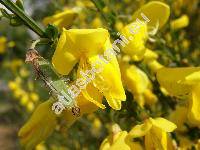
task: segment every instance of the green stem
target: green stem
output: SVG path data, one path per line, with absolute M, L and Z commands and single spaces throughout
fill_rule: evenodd
M 26 14 L 25 13 L 22 9 L 21 9 L 14 3 L 10 0 L 0 0 L 1 5 L 2 4 L 8 9 L 16 15 L 22 20 L 25 22 L 25 26 L 26 25 L 33 31 L 41 37 L 45 37 L 43 36 L 45 35 L 43 29 L 42 31 L 41 27 L 39 27 L 35 21 Z
M 105 6 L 104 2 L 103 4 L 102 1 L 96 0 L 91 0 L 95 6 L 101 14 L 105 21 L 108 23 L 111 21 L 109 20 L 108 20 L 107 16 L 104 14 L 103 9 Z M 101 3 L 100 4 L 100 2 L 101 2 Z
M 103 18 L 108 25 L 108 29 L 110 33 L 113 38 L 118 38 L 117 33 L 117 32 L 114 27 L 116 18 L 115 17 L 115 12 L 112 10 L 110 10 L 110 12 L 106 14 L 105 12 L 104 14 L 103 8 L 106 6 L 103 0 L 91 0 L 100 13 Z
M 51 42 L 49 39 L 45 38 L 42 38 L 32 41 L 32 43 L 29 49 L 35 49 L 35 47 L 39 44 L 47 44 Z

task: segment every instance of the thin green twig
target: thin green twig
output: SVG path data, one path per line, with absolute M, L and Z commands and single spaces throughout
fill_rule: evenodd
M 2 4 L 8 9 L 22 20 L 23 20 L 24 24 L 26 25 L 33 31 L 41 37 L 44 37 L 45 35 L 45 33 L 41 27 L 40 28 L 38 24 L 37 26 L 37 23 L 31 18 L 21 9 L 13 2 L 10 0 L 1 0 L 0 3 Z

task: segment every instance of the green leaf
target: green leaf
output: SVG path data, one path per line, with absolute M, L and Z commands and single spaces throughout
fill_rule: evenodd
M 46 79 L 44 79 L 48 82 L 49 86 L 48 84 L 49 89 L 55 97 L 56 96 L 60 101 L 59 97 L 62 97 L 66 100 L 62 101 L 65 106 L 73 107 L 74 106 L 74 102 L 71 96 L 68 92 L 68 87 L 67 83 L 65 83 L 64 79 L 60 78 L 59 78 L 54 69 L 51 63 L 48 61 L 42 58 L 42 59 L 38 61 L 40 68 L 40 69 L 44 75 Z
M 17 0 L 16 3 L 17 6 L 23 10 L 24 10 L 23 1 L 21 0 Z
M 45 35 L 52 40 L 54 40 L 58 38 L 58 32 L 59 34 L 57 27 L 56 27 L 53 25 L 49 24 L 46 29 L 45 31 Z
M 21 19 L 14 15 L 13 15 L 11 19 L 10 17 L 10 25 L 13 26 L 19 26 L 23 24 L 22 20 Z
M 105 1 L 99 0 L 91 0 L 94 2 L 92 3 L 96 3 L 95 4 L 98 8 L 102 9 L 106 6 L 104 2 Z

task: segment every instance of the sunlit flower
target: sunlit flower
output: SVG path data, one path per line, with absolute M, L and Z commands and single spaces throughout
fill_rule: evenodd
M 93 28 L 98 28 L 102 27 L 102 22 L 99 16 L 97 17 L 95 17 L 91 24 Z
M 20 105 L 21 105 L 26 108 L 26 109 L 28 112 L 32 112 L 35 107 L 35 105 L 39 100 L 39 95 L 37 93 L 33 92 L 34 90 L 34 86 L 33 84 L 31 88 L 28 86 L 28 89 L 24 89 L 27 87 L 23 87 L 24 82 L 23 78 L 20 77 L 22 76 L 17 76 L 15 80 L 14 81 L 10 81 L 8 84 L 8 86 L 13 94 L 14 98 L 19 101 Z M 29 83 L 31 82 L 28 82 L 28 85 L 31 85 Z
M 122 36 L 123 34 L 126 38 L 128 40 L 130 36 L 131 41 L 129 41 L 127 45 L 123 46 L 122 47 L 122 51 L 127 54 L 131 55 L 136 60 L 140 60 L 144 54 L 145 52 L 145 43 L 148 38 L 147 26 L 146 24 L 142 25 L 139 24 L 141 23 L 135 22 L 135 26 L 140 26 L 140 28 L 137 28 L 137 31 L 134 31 L 138 33 L 132 34 L 130 29 L 134 27 L 132 27 L 133 25 L 131 24 L 127 25 L 121 30 Z
M 55 113 L 51 110 L 52 105 L 52 101 L 50 100 L 48 101 L 47 101 L 38 106 L 28 122 L 21 128 L 18 134 L 21 140 L 22 145 L 23 145 L 26 150 L 31 150 L 39 143 L 44 139 L 48 137 L 53 131 L 56 125 L 56 117 Z
M 186 130 L 186 126 L 185 128 L 184 124 L 187 120 L 187 116 L 188 110 L 186 107 L 182 106 L 177 106 L 175 110 L 176 111 L 172 111 L 169 116 L 169 120 L 176 124 L 177 126 L 177 131 L 184 131 Z
M 117 21 L 115 25 L 115 27 L 119 32 L 124 26 L 123 22 L 119 21 Z
M 143 62 L 149 67 L 152 72 L 156 73 L 157 70 L 163 68 L 161 67 L 165 67 L 164 66 L 160 64 L 157 60 L 158 58 L 158 54 L 153 51 L 149 49 L 146 49 L 146 53 L 145 51 Z
M 0 37 L 0 54 L 3 54 L 5 52 L 6 48 L 6 44 L 7 40 L 6 37 Z
M 128 133 L 125 131 L 121 131 L 119 132 L 114 135 L 113 134 L 107 137 L 102 143 L 100 147 L 100 150 L 113 150 L 117 149 L 124 150 L 131 150 L 130 148 L 125 142 L 126 137 Z
M 118 149 L 123 150 L 142 150 L 142 146 L 138 143 L 136 142 L 130 141 L 127 139 L 127 135 L 128 135 L 127 131 L 121 131 L 120 127 L 116 124 L 112 126 L 113 130 L 111 134 L 107 137 L 104 140 L 101 144 L 100 149 L 101 150 L 114 150 Z
M 89 0 L 77 0 L 76 3 L 77 6 L 82 7 L 94 7 L 94 4 Z
M 30 73 L 27 69 L 22 67 L 23 68 L 20 68 L 19 72 L 20 76 L 26 78 L 24 77 L 28 77 Z
M 163 118 L 156 118 L 154 119 L 150 118 L 146 120 L 145 121 L 143 124 L 139 125 L 137 125 L 131 129 L 131 130 L 128 134 L 129 137 L 132 138 L 145 137 L 145 146 L 146 150 L 151 150 L 156 149 L 163 150 L 167 150 L 167 141 L 168 143 L 167 135 L 168 137 L 167 133 L 171 132 L 176 129 L 176 125 L 173 123 Z
M 91 87 L 100 90 L 96 92 L 103 94 L 101 95 L 104 96 L 111 107 L 118 110 L 121 108 L 121 101 L 124 101 L 126 98 L 124 90 L 121 81 L 121 77 L 118 63 L 115 55 L 107 54 L 107 49 L 110 49 L 112 47 L 110 43 L 109 34 L 107 30 L 99 28 L 100 29 L 76 29 L 66 30 L 64 29 L 58 43 L 56 50 L 52 59 L 52 62 L 57 72 L 63 75 L 67 75 L 73 68 L 79 62 L 79 66 L 78 68 L 76 86 L 76 90 L 79 86 L 79 92 L 76 94 L 79 95 L 81 91 L 84 98 L 94 103 L 101 108 L 106 108 L 103 104 L 99 103 L 93 95 L 96 93 L 89 94 L 86 86 L 87 84 L 91 83 Z M 101 58 L 105 56 L 107 58 Z M 75 88 L 75 85 L 72 87 Z M 88 80 L 88 76 L 90 77 Z M 109 75 L 112 74 L 112 76 Z
M 134 65 L 129 65 L 129 64 L 124 62 L 120 62 L 120 66 L 122 77 L 123 82 L 125 87 L 134 95 L 134 99 L 137 101 L 140 106 L 144 106 L 145 103 L 150 105 L 155 103 L 157 100 L 157 99 L 156 95 L 153 94 L 151 90 L 152 88 L 151 82 L 150 81 L 145 73 Z
M 10 61 L 5 61 L 3 65 L 5 66 L 3 67 L 6 67 L 10 69 L 14 72 L 16 72 L 19 67 L 22 66 L 23 62 L 21 59 L 14 59 Z
M 124 47 L 122 44 L 122 49 L 124 53 L 131 55 L 134 58 L 132 59 L 137 61 L 142 59 L 145 53 L 146 49 L 145 42 L 149 39 L 151 35 L 155 35 L 155 34 L 159 28 L 160 29 L 167 21 L 169 17 L 170 13 L 170 9 L 168 5 L 164 3 L 156 1 L 153 1 L 148 3 L 142 7 L 134 13 L 133 18 L 134 22 L 131 23 L 125 26 L 121 31 L 121 32 L 129 42 L 128 41 Z
M 188 26 L 189 24 L 189 19 L 187 15 L 182 15 L 181 17 L 177 19 L 172 21 L 170 24 L 172 29 L 175 30 L 183 28 Z
M 31 97 L 32 101 L 36 102 L 39 101 L 39 97 L 37 93 L 33 92 L 30 93 L 30 99 Z
M 171 95 L 179 98 L 182 99 L 188 100 L 189 104 L 188 113 L 188 119 L 191 123 L 195 125 L 199 125 L 200 121 L 200 113 L 199 109 L 200 105 L 200 99 L 199 101 L 200 95 L 200 67 L 190 67 L 186 68 L 163 68 L 157 71 L 157 78 L 161 86 L 165 88 Z
M 44 18 L 43 22 L 45 25 L 52 24 L 56 26 L 60 29 L 64 28 L 63 27 L 67 28 L 71 26 L 73 22 L 77 15 L 77 12 L 75 10 L 71 9 L 67 9 L 62 12 L 55 14 L 55 15 Z
M 46 146 L 42 143 L 38 145 L 37 146 L 35 149 L 36 150 L 47 150 Z
M 52 99 L 49 100 L 39 105 L 34 112 L 31 117 L 25 125 L 20 129 L 19 134 L 18 134 L 21 140 L 22 145 L 28 150 L 32 149 L 38 144 L 45 140 L 51 134 L 55 128 L 57 123 L 57 116 L 52 109 L 52 106 L 55 101 Z M 97 106 L 90 102 L 86 99 L 80 94 L 77 99 L 77 103 L 81 110 L 81 116 L 84 114 L 91 113 L 99 108 Z M 66 110 L 59 116 L 61 119 L 61 131 L 64 131 L 70 127 L 79 117 L 72 115 L 72 111 Z M 89 91 L 88 89 L 88 94 L 93 94 L 94 97 L 100 100 L 100 104 L 101 102 L 102 97 L 101 95 L 97 93 L 97 89 L 91 88 L 88 85 Z

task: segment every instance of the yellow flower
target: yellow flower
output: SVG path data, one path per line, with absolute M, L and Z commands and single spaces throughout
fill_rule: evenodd
M 17 83 L 13 81 L 9 81 L 8 86 L 10 89 L 14 91 L 15 90 L 19 88 L 19 84 L 17 84 Z
M 19 73 L 21 77 L 25 77 L 24 78 L 29 76 L 29 71 L 25 68 L 20 68 Z
M 31 100 L 35 102 L 37 102 L 39 99 L 39 97 L 37 93 L 33 92 L 31 92 L 30 95 Z
M 133 26 L 131 22 L 131 24 L 127 25 L 123 28 L 122 28 L 121 32 L 126 38 L 130 40 L 124 47 L 122 45 L 122 51 L 125 53 L 130 55 L 136 59 L 134 60 L 140 60 L 144 54 L 145 52 L 145 43 L 148 37 L 147 26 L 146 24 L 142 25 L 141 26 L 139 22 L 134 22 L 134 24 Z M 141 28 L 137 28 L 135 29 L 137 33 L 133 34 L 130 29 L 134 27 L 134 26 L 138 26 Z
M 187 15 L 182 15 L 181 17 L 177 19 L 172 21 L 170 24 L 171 28 L 174 30 L 180 29 L 188 26 L 189 24 L 189 19 Z
M 79 105 L 81 116 L 84 114 L 88 114 L 93 112 L 97 110 L 98 108 L 97 106 L 89 101 L 88 101 L 87 97 L 84 96 L 83 93 L 80 93 L 80 94 L 77 98 L 76 100 L 77 102 L 78 107 Z M 66 129 L 72 125 L 78 118 L 77 116 L 72 115 L 72 112 L 68 110 L 66 110 L 61 114 L 63 119 L 63 124 L 65 125 Z M 99 92 L 98 94 L 98 89 L 95 89 L 90 83 L 86 88 L 88 92 L 87 94 L 91 96 L 92 97 L 94 97 L 97 101 L 98 99 L 98 103 L 101 103 L 102 101 L 102 96 Z
M 56 117 L 60 117 L 61 123 L 61 131 L 64 131 L 63 132 L 71 126 L 79 117 L 73 115 L 71 111 L 69 110 L 65 110 L 60 116 L 56 116 L 56 115 L 52 110 L 52 106 L 55 101 L 51 99 L 39 105 L 36 109 L 31 117 L 25 125 L 20 129 L 19 134 L 18 134 L 21 140 L 22 145 L 28 150 L 32 149 L 38 144 L 45 140 L 53 131 L 57 124 Z M 98 107 L 84 98 L 82 94 L 80 94 L 77 99 L 77 103 L 81 110 L 81 116 L 84 114 L 91 113 L 96 110 L 99 108 Z M 99 100 L 100 100 L 99 103 L 101 103 L 102 97 L 98 92 L 97 94 L 97 89 L 91 88 L 90 84 L 87 88 L 88 88 L 88 93 L 89 95 L 93 94 L 93 96 Z
M 199 109 L 200 105 L 200 94 L 199 96 L 200 90 L 200 67 L 189 67 L 185 68 L 163 68 L 157 71 L 157 78 L 161 86 L 165 88 L 171 95 L 177 97 L 181 99 L 187 99 L 189 102 L 188 118 L 191 123 L 195 125 L 199 125 L 200 121 L 200 113 Z
M 91 24 L 93 28 L 97 28 L 102 27 L 102 22 L 100 18 L 101 17 L 95 17 Z
M 44 18 L 43 22 L 45 25 L 52 24 L 56 26 L 60 29 L 64 28 L 63 27 L 67 28 L 71 26 L 77 15 L 77 12 L 75 10 L 71 9 L 67 9 L 62 12 L 55 14 L 55 15 Z
M 14 94 L 15 98 L 19 98 L 26 93 L 23 89 L 20 88 L 16 90 L 15 89 Z
M 128 134 L 129 137 L 132 138 L 136 138 L 145 136 L 145 146 L 146 150 L 152 150 L 156 149 L 161 150 L 167 150 L 167 133 L 170 132 L 171 132 L 176 129 L 176 125 L 173 123 L 163 118 L 154 118 L 156 119 L 149 118 L 147 121 L 146 119 L 144 123 L 140 125 L 136 125 Z
M 148 3 L 142 7 L 134 13 L 133 18 L 134 22 L 131 23 L 125 26 L 121 31 L 122 33 L 128 41 L 124 47 L 122 44 L 122 49 L 124 53 L 131 55 L 133 58 L 133 60 L 137 61 L 142 59 L 146 51 L 145 44 L 150 35 L 154 35 L 157 31 L 160 28 L 166 23 L 168 19 L 170 14 L 170 10 L 169 6 L 164 3 L 156 1 L 153 1 Z
M 137 18 L 141 20 L 143 20 L 142 15 L 141 17 L 141 13 L 145 14 L 149 19 L 150 21 L 146 24 L 150 27 L 156 27 L 158 23 L 160 29 L 161 28 L 162 28 L 168 20 L 168 19 L 170 15 L 170 7 L 166 4 L 162 2 L 156 1 L 152 1 L 148 3 L 143 6 L 133 14 L 133 20 L 136 20 Z
M 0 37 L 0 54 L 3 54 L 5 52 L 7 39 L 5 38 L 7 37 Z
M 103 142 L 102 141 L 100 148 L 98 149 L 103 150 L 143 150 L 142 146 L 138 143 L 137 142 L 133 142 L 133 141 L 129 139 L 127 131 L 121 131 L 120 127 L 116 124 L 115 123 L 112 127 L 112 132 L 109 136 L 105 138 Z
M 169 120 L 176 124 L 177 126 L 177 130 L 180 131 L 184 131 L 186 130 L 186 126 L 185 128 L 184 124 L 187 120 L 187 116 L 188 110 L 186 107 L 182 106 L 177 106 L 175 111 L 171 112 L 169 116 Z
M 44 144 L 40 143 L 42 144 L 36 145 L 38 146 L 34 149 L 37 150 L 47 150 L 47 149 Z
M 101 134 L 102 123 L 101 122 L 99 118 L 95 117 L 93 120 L 92 125 L 92 129 L 91 130 L 93 135 L 97 137 Z
M 116 30 L 120 31 L 123 27 L 124 27 L 123 22 L 119 21 L 117 21 L 115 25 Z
M 94 96 L 94 93 L 90 95 L 88 92 L 87 87 L 85 90 L 86 85 L 90 83 L 92 88 L 98 89 L 97 93 L 99 93 L 103 96 L 104 95 L 107 101 L 112 108 L 119 110 L 121 107 L 121 101 L 124 101 L 126 98 L 124 90 L 121 81 L 121 76 L 118 63 L 115 55 L 110 54 L 111 50 L 111 46 L 109 34 L 107 30 L 100 28 L 96 29 L 75 29 L 67 30 L 63 29 L 63 31 L 58 43 L 56 50 L 52 59 L 52 62 L 57 72 L 63 75 L 67 75 L 73 68 L 75 64 L 80 63 L 78 68 L 76 85 L 72 85 L 80 90 L 77 95 L 80 95 L 80 91 L 85 98 L 91 102 L 95 103 L 98 107 L 105 108 L 103 104 L 99 103 Z
M 14 73 L 18 68 L 19 67 L 23 64 L 23 61 L 20 59 L 13 59 L 13 60 L 8 62 L 7 60 L 4 64 L 5 67 L 10 68 Z
M 29 99 L 29 97 L 27 93 L 26 93 L 24 94 L 23 94 L 20 100 L 20 104 L 24 106 L 28 103 Z
M 14 41 L 10 41 L 8 44 L 8 47 L 12 48 L 15 47 L 16 43 Z
M 89 0 L 77 0 L 76 3 L 77 6 L 82 7 L 94 7 L 94 4 Z
M 26 106 L 27 111 L 32 112 L 34 110 L 35 106 L 33 102 L 28 102 Z
M 53 131 L 56 125 L 56 116 L 52 110 L 51 109 L 53 102 L 50 100 L 43 103 L 38 106 L 29 120 L 20 130 L 18 134 L 21 140 L 22 145 L 24 146 L 26 150 L 30 150 L 32 149 L 43 140 L 49 136 Z
M 122 77 L 123 82 L 125 87 L 133 94 L 135 99 L 138 103 L 141 107 L 142 106 L 146 103 L 147 104 L 152 104 L 156 102 L 157 101 L 157 97 L 152 93 L 151 88 L 151 83 L 146 74 L 141 70 L 135 66 L 133 65 L 129 65 L 129 64 L 124 62 L 120 62 L 120 66 Z
M 102 143 L 100 147 L 100 150 L 118 150 L 116 149 L 125 150 L 131 150 L 131 148 L 126 144 L 125 140 L 127 135 L 127 131 L 121 131 L 117 133 L 113 135 L 114 134 L 109 135 Z
M 161 67 L 165 67 L 162 65 L 157 61 L 158 57 L 157 53 L 156 53 L 149 49 L 146 49 L 146 53 L 145 51 L 143 62 L 149 67 L 152 72 L 156 73 L 157 70 L 163 68 Z

